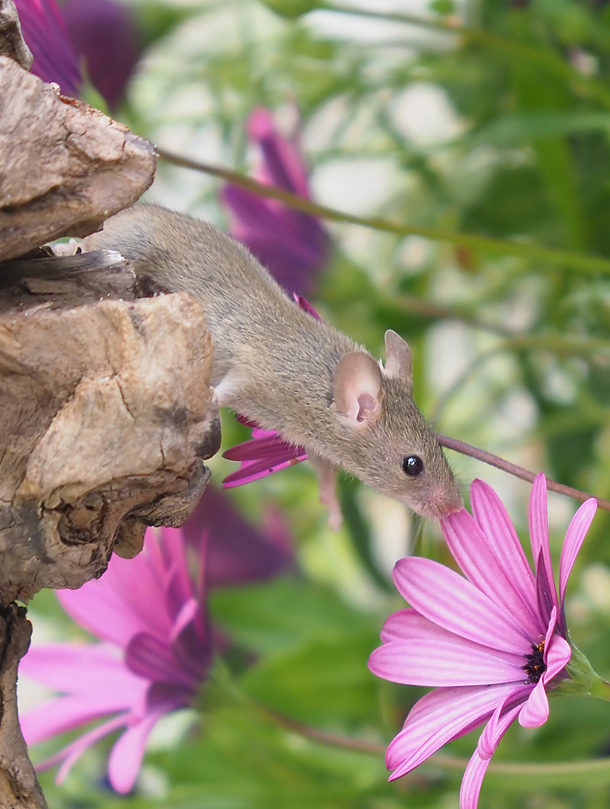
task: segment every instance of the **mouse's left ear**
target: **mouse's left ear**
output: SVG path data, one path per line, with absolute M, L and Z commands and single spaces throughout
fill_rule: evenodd
M 412 357 L 410 349 L 405 340 L 392 330 L 386 330 L 385 335 L 386 361 L 384 368 L 384 373 L 388 376 L 402 379 L 407 382 L 411 383 L 413 368 Z
M 378 363 L 369 355 L 363 352 L 353 352 L 343 356 L 339 362 L 335 371 L 333 389 L 333 396 L 336 412 L 346 419 L 353 426 L 363 426 L 376 416 L 380 407 L 381 382 L 382 376 Z

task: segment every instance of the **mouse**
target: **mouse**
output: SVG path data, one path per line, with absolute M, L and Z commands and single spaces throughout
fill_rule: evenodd
M 377 361 L 366 349 L 347 336 L 298 306 L 243 244 L 207 222 L 155 205 L 137 204 L 106 220 L 103 230 L 84 239 L 84 250 L 110 249 L 118 251 L 141 274 L 149 275 L 167 290 L 191 294 L 202 307 L 214 347 L 211 383 L 219 406 L 228 407 L 263 428 L 277 431 L 285 441 L 304 447 L 319 479 L 321 500 L 329 510 L 329 523 L 336 531 L 341 523 L 341 512 L 335 491 L 337 471 L 341 468 L 384 495 L 394 499 L 426 518 L 442 518 L 463 508 L 459 487 L 434 433 L 413 400 L 413 361 L 408 343 L 392 329 L 385 332 L 385 362 Z

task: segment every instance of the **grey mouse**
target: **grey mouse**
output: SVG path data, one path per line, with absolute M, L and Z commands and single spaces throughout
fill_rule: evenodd
M 212 381 L 219 406 L 227 406 L 266 429 L 277 430 L 286 441 L 304 447 L 319 476 L 322 501 L 330 508 L 330 524 L 337 529 L 342 517 L 333 486 L 340 467 L 374 489 L 398 501 L 425 517 L 441 518 L 463 507 L 459 488 L 433 432 L 417 408 L 412 395 L 412 357 L 407 343 L 393 330 L 385 333 L 386 361 L 383 365 L 348 337 L 298 307 L 243 245 L 208 223 L 157 206 L 137 205 L 106 220 L 103 231 L 85 239 L 85 249 L 115 249 L 131 262 L 138 273 L 150 275 L 170 290 L 190 293 L 202 306 L 214 344 Z

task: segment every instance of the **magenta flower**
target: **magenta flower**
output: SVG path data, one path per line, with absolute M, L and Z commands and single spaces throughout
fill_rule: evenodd
M 328 260 L 330 248 L 329 237 L 319 220 L 314 216 L 291 209 L 279 201 L 262 197 L 243 188 L 230 185 L 222 191 L 222 199 L 231 212 L 233 221 L 232 234 L 249 248 L 252 252 L 286 290 L 307 294 L 311 291 L 316 275 Z M 248 138 L 258 145 L 263 155 L 262 164 L 254 176 L 260 181 L 310 199 L 307 171 L 297 143 L 287 139 L 278 133 L 270 112 L 263 108 L 256 108 L 248 120 Z
M 249 483 L 303 461 L 307 460 L 307 454 L 303 446 L 295 446 L 285 441 L 277 431 L 262 429 L 256 424 L 241 416 L 237 416 L 238 421 L 252 428 L 252 439 L 235 446 L 226 451 L 223 455 L 226 459 L 240 461 L 241 465 L 239 469 L 225 477 L 222 484 L 223 488 L 231 488 Z M 303 297 L 295 293 L 293 296 L 297 305 L 317 320 L 321 319 L 314 307 Z
M 73 46 L 63 17 L 56 0 L 15 0 L 24 38 L 34 57 L 32 72 L 44 81 L 57 83 L 65 95 L 77 97 L 82 89 L 83 81 L 75 50 Z
M 128 793 L 135 783 L 143 757 L 147 740 L 155 724 L 167 713 L 193 704 L 212 663 L 213 651 L 204 598 L 203 565 L 196 583 L 191 577 L 187 563 L 185 539 L 181 530 L 164 529 L 147 533 L 144 549 L 136 558 L 128 561 L 113 555 L 104 577 L 87 583 L 80 590 L 59 592 L 59 601 L 73 619 L 104 643 L 78 645 L 61 643 L 32 648 L 21 662 L 21 673 L 63 694 L 29 711 L 20 720 L 25 739 L 31 745 L 97 720 L 105 720 L 70 743 L 58 753 L 40 764 L 39 770 L 60 764 L 57 780 L 61 782 L 79 757 L 102 737 L 119 730 L 123 731 L 111 750 L 108 766 L 109 783 L 120 793 Z
M 139 57 L 141 48 L 133 19 L 128 9 L 114 0 L 71 0 L 59 7 L 56 0 L 15 0 L 21 23 L 24 38 L 34 57 L 32 72 L 45 81 L 58 83 L 63 94 L 74 97 L 80 97 L 85 84 L 81 69 L 83 63 L 89 79 L 111 108 L 115 108 L 122 99 L 127 82 Z
M 385 760 L 393 780 L 411 771 L 446 743 L 487 722 L 464 776 L 460 797 L 460 809 L 475 809 L 488 762 L 507 729 L 517 719 L 524 728 L 540 727 L 550 715 L 547 693 L 570 682 L 573 691 L 579 672 L 568 665 L 573 655 L 580 665 L 585 659 L 568 641 L 563 602 L 569 574 L 596 510 L 597 502 L 591 498 L 578 509 L 568 528 L 561 556 L 558 595 L 553 578 L 549 546 L 545 476 L 539 475 L 533 483 L 529 515 L 531 544 L 536 571 L 533 575 L 507 513 L 494 490 L 478 479 L 471 486 L 472 517 L 464 509 L 441 520 L 445 540 L 465 576 L 429 559 L 413 557 L 400 560 L 394 570 L 395 585 L 411 606 L 389 616 L 380 635 L 384 644 L 373 652 L 368 665 L 374 674 L 394 682 L 436 687 L 414 705 L 402 729 L 389 746 Z M 589 667 L 589 681 L 581 680 L 583 692 L 591 693 L 591 681 L 596 676 Z
M 197 507 L 181 529 L 191 547 L 199 547 L 203 533 L 207 535 L 206 560 L 206 585 L 208 590 L 218 587 L 239 585 L 267 580 L 296 569 L 295 551 L 291 536 L 280 510 L 271 507 L 265 511 L 262 530 L 258 529 L 248 522 L 233 505 L 229 497 L 212 485 L 208 485 Z

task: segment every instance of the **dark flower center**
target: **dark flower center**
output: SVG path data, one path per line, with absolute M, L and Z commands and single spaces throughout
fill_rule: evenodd
M 537 645 L 532 644 L 532 653 L 524 655 L 527 662 L 523 667 L 528 676 L 527 683 L 535 684 L 539 682 L 540 678 L 547 668 L 544 662 L 543 657 L 545 645 L 545 640 L 543 640 Z

